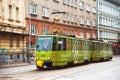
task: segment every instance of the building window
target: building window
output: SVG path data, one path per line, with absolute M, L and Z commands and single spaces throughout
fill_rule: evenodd
M 20 59 L 20 55 L 17 55 L 17 59 Z
M 70 14 L 68 13 L 66 13 L 67 21 L 70 21 Z
M 19 18 L 19 8 L 16 8 L 16 20 L 20 19 Z
M 67 18 L 67 14 L 65 14 L 67 13 L 63 14 L 63 19 L 65 22 Z
M 11 34 L 9 35 L 10 47 L 13 47 L 13 35 Z
M 72 13 L 71 16 L 71 22 L 74 22 L 73 15 Z
M 96 24 L 96 20 L 93 20 L 93 25 L 95 28 Z
M 67 35 L 70 35 L 70 31 L 68 29 L 67 31 Z
M 36 30 L 37 26 L 35 25 L 30 25 L 30 34 L 32 35 L 36 35 L 37 33 L 37 28 Z
M 70 5 L 70 0 L 67 0 L 67 4 Z
M 42 16 L 45 17 L 49 17 L 49 9 L 45 7 L 42 7 Z
M 68 0 L 63 0 L 63 4 L 66 4 L 66 1 Z
M 87 18 L 87 25 L 90 25 L 90 18 Z
M 91 5 L 87 4 L 87 9 L 85 10 L 90 11 L 90 6 Z
M 91 38 L 90 37 L 90 33 L 87 33 L 87 39 Z
M 84 32 L 80 32 L 80 37 L 83 38 L 84 38 Z
M 59 3 L 59 0 L 52 0 L 55 2 Z
M 35 4 L 30 4 L 29 7 L 29 13 L 31 14 L 35 14 L 36 16 L 37 12 L 37 5 Z
M 20 47 L 20 39 L 19 35 L 16 39 L 16 46 L 19 47 Z
M 43 26 L 42 29 L 42 34 L 48 34 L 49 32 L 49 27 Z
M 20 0 L 10 0 L 10 2 L 12 2 L 16 4 L 20 4 L 19 3 Z
M 93 38 L 96 38 L 96 36 L 97 35 L 93 34 Z
M 81 16 L 80 19 L 80 24 L 84 24 L 84 17 Z
M 13 6 L 9 5 L 9 17 L 11 20 L 12 16 L 12 7 Z
M 77 0 L 73 0 L 75 1 L 75 5 L 77 5 Z
M 77 23 L 77 15 L 74 15 L 74 22 Z
M 96 9 L 97 8 L 93 7 L 92 12 L 95 13 L 96 13 Z
M 13 58 L 13 55 L 10 55 L 10 60 L 14 59 Z
M 84 3 L 85 2 L 80 2 L 79 7 L 81 8 L 79 9 L 83 9 Z

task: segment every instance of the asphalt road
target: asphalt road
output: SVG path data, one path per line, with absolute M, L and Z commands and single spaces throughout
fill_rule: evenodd
M 114 57 L 112 60 L 108 61 L 93 63 L 88 64 L 84 65 L 77 66 L 66 68 L 51 70 L 39 70 L 41 71 L 36 70 L 36 69 L 35 65 L 26 66 L 18 67 L 3 69 L 0 70 L 0 80 L 120 80 L 120 56 L 118 57 Z

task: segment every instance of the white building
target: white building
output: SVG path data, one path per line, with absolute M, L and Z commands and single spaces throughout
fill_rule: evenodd
M 98 39 L 102 40 L 117 41 L 118 41 L 119 37 L 119 35 L 118 35 L 120 32 L 120 5 L 114 3 L 114 0 L 112 4 L 112 2 L 109 2 L 109 0 L 98 0 L 97 3 L 98 7 L 97 5 L 98 12 L 97 10 L 98 14 L 97 16 L 98 20 L 97 22 L 98 28 Z

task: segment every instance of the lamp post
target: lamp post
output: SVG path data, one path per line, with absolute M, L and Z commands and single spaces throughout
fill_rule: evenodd
M 56 11 L 58 12 L 53 12 L 50 14 L 65 14 L 67 12 L 62 12 Z

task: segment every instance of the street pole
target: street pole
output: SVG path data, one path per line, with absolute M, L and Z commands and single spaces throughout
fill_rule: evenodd
M 31 49 L 31 16 L 29 12 L 29 23 L 28 28 L 29 26 L 29 32 L 28 30 L 29 34 L 29 49 Z M 30 3 L 29 6 L 31 3 L 30 1 Z M 30 10 L 29 9 L 29 11 L 30 11 Z
M 97 37 L 98 35 L 97 39 L 98 41 L 100 36 L 99 27 L 99 0 L 97 0 L 97 5 L 96 3 L 97 7 L 96 5 L 97 9 Z
M 24 53 L 25 55 L 24 44 L 24 37 L 25 39 L 24 35 L 24 33 L 22 37 L 23 37 L 23 48 L 22 52 L 23 56 L 23 62 L 25 62 L 25 57 Z

